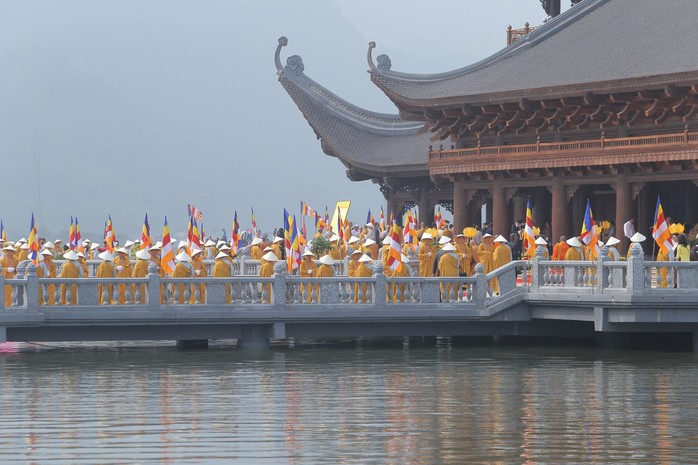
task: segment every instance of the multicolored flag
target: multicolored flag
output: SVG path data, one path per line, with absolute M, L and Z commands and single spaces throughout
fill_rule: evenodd
M 380 210 L 380 228 L 381 232 L 384 232 L 386 228 L 384 212 L 384 211 L 381 205 Z
M 523 245 L 522 247 L 524 251 L 527 250 L 533 246 L 535 242 L 534 226 L 530 204 L 530 198 L 527 202 L 526 215 L 525 225 L 523 233 Z
M 289 215 L 286 209 L 284 209 L 283 214 L 284 236 L 284 241 L 285 255 L 289 263 L 289 272 L 290 270 L 291 243 L 291 236 L 292 220 Z
M 3 240 L 1 241 L 6 242 L 6 235 L 4 225 L 2 221 L 0 219 L 0 240 Z
M 666 253 L 673 249 L 673 242 L 671 239 L 671 234 L 667 225 L 665 217 L 659 196 L 658 196 L 654 219 L 652 230 L 652 236 L 660 249 Z
M 393 225 L 392 229 L 391 238 L 388 254 L 387 264 L 390 269 L 399 272 L 402 266 L 402 256 L 400 244 L 399 240 L 400 238 L 400 229 L 398 225 Z
M 589 248 L 590 259 L 595 260 L 598 256 L 600 249 L 598 245 L 598 233 L 594 221 L 589 199 L 588 198 L 580 236 L 583 242 Z
M 161 260 L 160 264 L 161 268 L 166 275 L 170 275 L 174 272 L 175 266 L 174 258 L 175 256 L 168 226 L 167 217 L 165 217 L 163 231 L 163 235 L 161 253 Z
M 191 204 L 187 204 L 188 216 L 191 217 L 195 217 L 199 223 L 202 219 L 202 212 Z
M 327 205 L 326 206 L 325 215 L 324 220 L 325 224 L 329 224 L 330 220 L 329 211 Z
M 28 242 L 30 253 L 29 251 L 28 259 L 32 261 L 36 265 L 38 265 L 38 257 L 40 249 L 39 236 L 38 237 L 37 227 L 35 223 L 33 211 L 31 217 L 30 230 Z
M 199 250 L 202 248 L 201 245 L 198 226 L 197 221 L 195 216 L 190 217 L 188 230 L 187 235 L 187 249 L 190 256 L 194 250 Z
M 251 218 L 252 226 L 254 237 L 258 237 L 257 223 L 255 217 L 253 208 L 251 206 Z
M 144 250 L 148 249 L 153 246 L 147 212 L 145 215 L 144 222 L 141 233 L 141 239 L 140 250 Z
M 417 231 L 415 230 L 413 221 L 410 210 L 409 212 L 408 210 L 407 217 L 403 231 L 403 242 L 409 245 L 413 251 L 416 251 L 417 239 Z
M 76 250 L 79 252 L 84 252 L 84 247 L 82 241 L 80 229 L 77 215 L 75 218 L 75 237 L 74 250 Z
M 317 217 L 318 215 L 317 211 L 310 207 L 307 203 L 303 202 L 301 202 L 301 207 L 302 215 L 304 216 L 308 216 Z
M 110 253 L 114 253 L 116 241 L 115 233 L 113 227 L 111 216 L 109 215 L 106 228 L 105 237 L 106 247 Z
M 237 212 L 235 209 L 231 237 L 231 248 L 236 255 L 239 249 L 240 231 L 240 226 L 238 220 Z
M 291 227 L 292 229 L 290 239 L 291 244 L 290 247 L 290 252 L 287 256 L 288 266 L 289 273 L 299 267 L 301 262 L 301 250 L 300 235 L 296 221 L 296 217 L 294 216 L 292 221 L 293 223 Z
M 69 236 L 68 241 L 68 245 L 70 250 L 74 250 L 75 246 L 74 245 L 76 241 L 74 220 L 72 216 L 70 218 Z

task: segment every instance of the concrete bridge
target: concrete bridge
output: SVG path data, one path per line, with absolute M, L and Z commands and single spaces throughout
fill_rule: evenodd
M 305 278 L 285 273 L 285 263 L 277 264 L 276 274 L 268 279 L 246 275 L 229 278 L 160 278 L 153 267 L 146 279 L 81 279 L 37 278 L 34 266 L 30 263 L 16 279 L 0 280 L 0 305 L 5 291 L 11 289 L 13 306 L 0 308 L 0 341 L 74 341 L 151 340 L 201 341 L 212 339 L 238 339 L 243 346 L 263 346 L 270 339 L 299 338 L 432 336 L 453 336 L 595 338 L 603 343 L 622 341 L 634 333 L 682 333 L 693 338 L 693 347 L 698 349 L 698 263 L 645 261 L 639 246 L 633 246 L 628 261 L 610 262 L 604 252 L 597 262 L 546 261 L 541 255 L 530 261 L 516 261 L 486 275 L 478 264 L 475 276 L 450 278 L 386 277 L 379 262 L 371 278 Z M 99 305 L 100 297 L 105 297 L 112 286 L 116 303 L 121 296 L 128 304 Z M 76 305 L 60 305 L 63 288 L 68 302 L 75 295 Z M 669 285 L 663 289 L 657 283 L 664 269 Z M 47 305 L 54 299 L 58 305 Z

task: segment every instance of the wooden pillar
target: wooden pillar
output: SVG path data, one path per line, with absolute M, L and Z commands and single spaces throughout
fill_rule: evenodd
M 520 220 L 525 222 L 526 212 L 526 207 L 525 200 L 523 194 L 519 192 L 519 193 L 514 196 L 513 199 L 514 206 L 513 211 L 514 221 Z
M 453 195 L 453 217 L 454 229 L 459 232 L 463 230 L 467 225 L 468 212 L 466 191 L 464 187 L 464 183 L 461 181 L 454 182 Z
M 623 254 L 628 251 L 629 244 L 629 240 L 625 237 L 623 225 L 629 218 L 633 216 L 632 211 L 632 201 L 630 184 L 625 173 L 619 173 L 616 179 L 616 187 L 615 191 L 616 195 L 616 215 L 615 213 L 616 231 L 617 237 L 621 242 L 618 247 L 618 250 Z
M 552 237 L 551 239 L 553 243 L 557 242 L 561 236 L 565 236 L 569 238 L 569 214 L 567 206 L 568 202 L 567 202 L 565 186 L 562 184 L 562 180 L 558 177 L 554 177 L 552 183 Z
M 509 230 L 507 223 L 507 211 L 506 198 L 504 188 L 497 184 L 494 184 L 492 188 L 493 199 L 492 206 L 493 233 L 495 236 L 500 234 L 505 236 Z
M 428 194 L 429 180 L 422 180 L 419 190 L 418 208 L 419 220 L 420 222 L 424 222 L 427 226 L 430 225 L 433 220 L 433 206 L 430 212 L 429 207 Z

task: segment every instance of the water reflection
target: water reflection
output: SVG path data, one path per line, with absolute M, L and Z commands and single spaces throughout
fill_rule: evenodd
M 292 350 L 249 352 L 223 347 L 185 353 L 166 347 L 105 347 L 51 350 L 21 346 L 18 352 L 0 354 L 0 444 L 4 463 L 76 463 L 247 464 L 451 464 L 474 463 L 513 464 L 698 463 L 698 411 L 696 385 L 698 363 L 692 354 L 604 352 L 593 349 L 469 348 L 416 348 L 296 347 Z

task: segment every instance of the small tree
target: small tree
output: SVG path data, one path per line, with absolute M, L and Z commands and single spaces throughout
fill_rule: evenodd
M 311 252 L 318 258 L 326 254 L 330 250 L 331 246 L 331 242 L 326 239 L 322 237 L 317 237 L 312 240 L 312 244 L 310 248 Z

